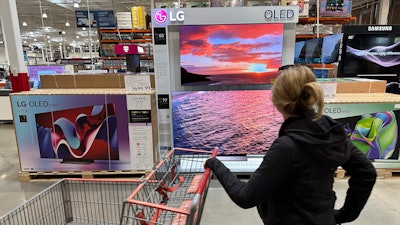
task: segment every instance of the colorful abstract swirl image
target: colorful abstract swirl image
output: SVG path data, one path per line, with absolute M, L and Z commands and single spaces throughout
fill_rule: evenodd
M 395 150 L 397 142 L 398 136 L 398 127 L 396 117 L 393 111 L 386 111 L 388 112 L 383 112 L 364 115 L 361 118 L 356 124 L 353 132 L 349 127 L 345 128 L 348 135 L 353 144 L 371 159 L 386 159 L 390 158 Z
M 119 160 L 118 148 L 117 123 L 114 104 L 106 104 L 49 112 L 37 114 L 35 116 L 37 127 L 38 139 L 41 158 L 54 158 L 68 160 Z

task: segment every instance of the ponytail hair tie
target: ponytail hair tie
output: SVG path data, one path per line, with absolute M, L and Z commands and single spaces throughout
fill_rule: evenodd
M 301 98 L 304 99 L 308 99 L 310 96 L 310 94 L 308 93 L 303 89 L 301 93 Z

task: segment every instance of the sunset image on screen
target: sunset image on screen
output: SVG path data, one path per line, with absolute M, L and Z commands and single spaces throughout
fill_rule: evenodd
M 233 25 L 187 25 L 179 27 L 180 51 L 181 79 L 182 85 L 190 86 L 197 85 L 220 85 L 255 84 L 268 84 L 276 78 L 282 59 L 283 33 L 283 24 L 235 24 Z

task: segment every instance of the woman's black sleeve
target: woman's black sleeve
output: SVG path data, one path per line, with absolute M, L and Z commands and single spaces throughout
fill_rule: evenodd
M 354 220 L 358 217 L 365 205 L 371 193 L 377 177 L 376 171 L 371 161 L 359 150 L 348 140 L 347 147 L 351 149 L 351 155 L 349 159 L 342 167 L 347 173 L 350 177 L 348 182 L 349 186 L 347 191 L 345 200 L 344 204 L 342 208 L 336 211 L 336 223 L 341 223 L 350 222 Z
M 267 152 L 257 170 L 252 174 L 247 182 L 242 181 L 225 166 L 222 162 L 215 158 L 207 159 L 206 166 L 211 168 L 214 174 L 218 179 L 231 199 L 239 206 L 243 208 L 250 208 L 266 201 L 266 199 L 270 197 L 283 181 L 290 170 L 291 166 L 292 154 L 293 146 L 288 145 L 293 141 L 285 140 L 290 138 L 281 138 L 276 141 Z

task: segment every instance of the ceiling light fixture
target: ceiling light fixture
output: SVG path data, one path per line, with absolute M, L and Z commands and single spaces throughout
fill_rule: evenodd
M 22 24 L 22 26 L 27 26 L 27 23 L 24 21 Z
M 43 13 L 42 16 L 42 18 L 48 18 L 47 14 L 45 13 Z
M 79 3 L 75 2 L 73 5 L 74 8 L 79 8 L 79 6 L 80 8 Z
M 67 21 L 65 24 L 65 26 L 69 27 L 70 25 L 71 24 Z
M 82 31 L 83 29 L 85 32 L 86 28 L 87 27 L 82 27 Z

